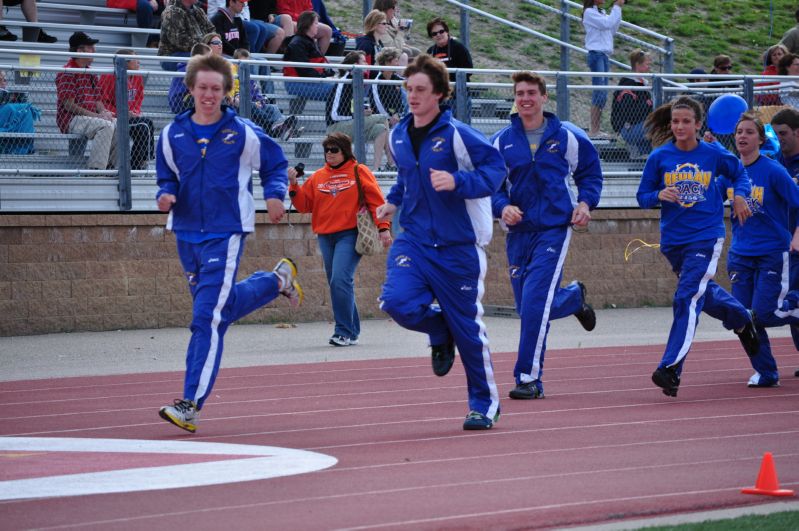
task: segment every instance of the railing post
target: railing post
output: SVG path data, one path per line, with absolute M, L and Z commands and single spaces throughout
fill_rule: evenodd
M 370 0 L 363 0 L 362 5 L 363 18 L 365 18 L 371 10 L 371 7 Z
M 239 92 L 239 101 L 238 114 L 246 118 L 252 118 L 252 98 L 250 78 L 250 65 L 245 63 L 239 63 L 238 68 Z
M 114 62 L 115 80 L 116 124 L 117 159 L 116 163 L 118 179 L 118 187 L 119 197 L 118 202 L 120 210 L 129 211 L 132 207 L 131 174 L 129 121 L 127 59 L 119 56 L 114 56 Z
M 653 107 L 655 109 L 664 103 L 663 82 L 661 76 L 654 76 L 652 84 L 652 95 Z
M 353 124 L 353 142 L 356 159 L 362 163 L 366 164 L 366 151 L 364 129 L 364 103 L 365 99 L 364 80 L 364 70 L 358 69 L 352 69 L 352 86 Z
M 752 78 L 748 76 L 744 78 L 743 96 L 747 103 L 748 108 L 751 109 L 754 105 L 755 101 L 754 96 L 754 82 Z
M 468 10 L 461 8 L 460 11 L 460 39 L 463 45 L 468 49 L 470 48 L 470 15 Z M 461 0 L 462 3 L 467 5 L 469 4 L 469 0 Z
M 556 88 L 557 114 L 558 118 L 562 121 L 570 120 L 570 109 L 568 83 L 568 77 L 562 73 L 558 73 L 556 76 Z
M 567 0 L 561 0 L 560 31 L 560 40 L 565 43 L 570 42 L 570 26 L 568 16 L 567 18 L 569 8 Z M 568 47 L 561 45 L 560 50 L 560 71 L 570 71 L 570 51 Z
M 456 107 L 455 111 L 457 119 L 466 124 L 471 124 L 471 117 L 469 101 L 469 96 L 467 84 L 467 72 L 460 70 L 456 71 L 455 96 Z
M 664 41 L 664 48 L 667 50 L 665 55 L 663 67 L 665 72 L 669 74 L 673 73 L 674 69 L 674 43 L 673 39 L 667 37 Z

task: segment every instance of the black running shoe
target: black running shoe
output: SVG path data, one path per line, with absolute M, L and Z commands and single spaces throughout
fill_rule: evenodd
M 517 384 L 515 388 L 509 392 L 509 397 L 512 399 L 526 400 L 535 399 L 543 399 L 545 398 L 542 385 L 540 385 L 540 380 L 526 383 Z
M 580 288 L 582 296 L 582 307 L 575 315 L 575 316 L 586 331 L 592 331 L 596 325 L 596 315 L 594 309 L 590 305 L 586 303 L 586 295 L 587 291 L 585 285 L 579 281 L 575 281 Z
M 444 344 L 436 345 L 432 345 L 432 351 L 431 355 L 433 372 L 438 376 L 445 376 L 450 370 L 454 364 L 455 352 L 455 347 L 454 342 L 451 338 Z
M 760 344 L 755 327 L 752 315 L 750 311 L 750 321 L 743 327 L 734 331 L 738 337 L 746 353 L 751 358 L 758 354 Z
M 0 25 L 0 41 L 17 41 L 18 37 L 12 33 L 4 26 Z
M 799 369 L 797 369 L 794 374 L 795 377 L 799 377 Z
M 37 40 L 40 43 L 53 43 L 57 42 L 58 39 L 55 37 L 46 33 L 43 29 L 40 29 L 39 34 Z
M 663 368 L 659 367 L 652 373 L 652 380 L 658 387 L 662 388 L 662 392 L 667 396 L 676 397 L 680 383 L 680 379 L 675 370 L 671 368 Z
M 485 415 L 473 410 L 467 415 L 463 425 L 463 430 L 487 430 L 492 428 L 495 421 L 498 417 L 493 420 Z

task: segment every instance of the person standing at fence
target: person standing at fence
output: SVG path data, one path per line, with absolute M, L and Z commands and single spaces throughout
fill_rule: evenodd
M 784 166 L 795 183 L 799 186 L 799 110 L 791 108 L 779 110 L 772 118 L 771 123 L 780 145 L 780 150 L 778 161 Z M 795 290 L 799 289 L 799 252 L 792 250 L 790 254 L 790 289 Z M 790 329 L 795 349 L 799 352 L 799 325 L 791 324 Z M 795 223 L 799 224 L 798 220 L 792 219 L 791 226 Z M 799 378 L 799 368 L 795 372 L 795 376 Z
M 657 108 L 647 119 L 646 128 L 653 145 L 658 146 L 647 159 L 637 194 L 637 201 L 642 208 L 661 207 L 661 235 L 660 250 L 669 262 L 678 278 L 673 305 L 674 318 L 663 357 L 651 379 L 667 396 L 676 397 L 686 356 L 691 347 L 701 311 L 721 320 L 725 328 L 734 330 L 748 355 L 753 357 L 758 352 L 759 342 L 750 311 L 713 280 L 725 238 L 723 191 L 717 181 L 718 176 L 725 175 L 734 188 L 733 211 L 736 222 L 742 224 L 753 214 L 746 203 L 751 191 L 750 181 L 740 161 L 727 151 L 699 140 L 697 136 L 702 126 L 703 114 L 701 104 L 689 97 L 683 96 Z
M 791 297 L 795 305 L 797 292 L 789 292 L 789 250 L 799 250 L 799 231 L 796 226 L 796 212 L 799 207 L 799 188 L 780 163 L 760 154 L 760 148 L 766 139 L 764 126 L 754 114 L 744 112 L 736 125 L 735 134 L 736 148 L 752 182 L 752 191 L 749 203 L 753 216 L 743 226 L 732 223 L 732 243 L 728 253 L 727 268 L 733 295 L 744 305 L 754 312 L 756 329 L 759 340 L 759 350 L 749 359 L 755 372 L 748 381 L 748 387 L 775 387 L 779 385 L 779 374 L 765 327 L 776 327 L 795 322 L 794 313 L 799 317 L 799 312 L 782 306 Z M 730 198 L 734 190 L 723 175 L 720 179 Z
M 336 347 L 345 347 L 359 344 L 360 321 L 355 294 L 355 272 L 361 257 L 356 251 L 357 227 L 357 215 L 361 206 L 359 202 L 361 188 L 365 205 L 373 217 L 377 208 L 384 203 L 383 194 L 370 169 L 356 160 L 352 151 L 352 143 L 349 136 L 339 131 L 328 135 L 322 143 L 326 165 L 317 171 L 300 186 L 297 181 L 298 173 L 294 167 L 288 169 L 290 187 L 289 194 L 298 212 L 312 213 L 312 231 L 316 233 L 330 292 L 330 302 L 335 322 L 333 334 L 329 339 L 329 344 Z M 381 242 L 386 249 L 391 243 L 390 223 L 376 221 Z
M 93 57 L 73 57 L 65 64 L 64 68 L 85 69 L 81 72 L 61 72 L 56 75 L 57 105 L 57 124 L 62 132 L 86 136 L 93 140 L 88 162 L 88 169 L 105 170 L 114 165 L 116 143 L 114 138 L 116 123 L 113 113 L 106 108 L 102 101 L 97 76 L 86 71 L 93 61 Z M 69 39 L 70 51 L 91 54 L 95 53 L 95 44 L 100 41 L 92 38 L 83 32 L 74 32 Z
M 187 351 L 183 398 L 160 409 L 159 414 L 163 419 L 189 432 L 196 432 L 201 410 L 212 389 L 221 361 L 224 335 L 230 325 L 242 317 L 272 301 L 280 294 L 287 296 L 293 305 L 300 305 L 303 293 L 296 279 L 297 271 L 293 261 L 282 258 L 269 274 L 259 270 L 241 282 L 235 282 L 246 236 L 254 231 L 255 217 L 252 176 L 254 170 L 259 172 L 269 219 L 273 223 L 279 222 L 284 214 L 283 202 L 287 189 L 287 161 L 280 147 L 249 120 L 240 119 L 231 108 L 222 106 L 223 98 L 232 89 L 233 79 L 229 62 L 217 55 L 197 55 L 188 62 L 186 82 L 195 102 L 195 108 L 180 114 L 160 133 L 157 151 L 157 205 L 160 211 L 169 213 L 166 228 L 175 232 L 178 254 L 193 300 L 192 336 Z
M 204 35 L 215 32 L 215 27 L 201 7 L 197 5 L 198 0 L 171 0 L 161 16 L 161 27 L 158 56 L 175 56 L 188 57 L 194 44 L 201 42 Z M 178 63 L 164 60 L 161 64 L 162 69 L 169 71 L 176 71 Z
M 574 315 L 588 332 L 593 330 L 596 323 L 595 311 L 586 302 L 586 287 L 578 280 L 561 289 L 563 266 L 569 247 L 572 227 L 586 229 L 591 219 L 590 210 L 596 207 L 600 197 L 603 177 L 598 153 L 584 132 L 561 123 L 555 114 L 544 111 L 547 95 L 545 80 L 533 72 L 521 71 L 513 74 L 514 103 L 518 113 L 511 115 L 511 124 L 492 136 L 492 143 L 504 157 L 508 172 L 504 185 L 492 196 L 492 211 L 508 234 L 506 243 L 510 277 L 517 311 L 521 318 L 521 331 L 517 361 L 514 370 L 516 385 L 509 395 L 513 399 L 536 399 L 545 397 L 542 380 L 547 334 L 551 320 Z M 578 194 L 574 196 L 568 182 L 570 175 L 577 186 Z
M 588 51 L 588 67 L 593 72 L 610 72 L 610 58 L 614 49 L 614 37 L 622 21 L 622 7 L 626 0 L 615 0 L 609 14 L 604 11 L 605 0 L 583 0 L 583 11 L 582 20 L 585 32 L 585 47 Z M 602 112 L 607 100 L 607 90 L 594 90 L 592 94 L 590 115 L 589 136 L 593 138 L 598 137 L 606 137 L 607 135 L 601 131 L 601 120 Z M 594 76 L 591 83 L 596 86 L 608 86 L 608 78 L 603 76 Z
M 129 115 L 128 120 L 130 137 L 132 141 L 130 160 L 131 170 L 143 170 L 147 168 L 148 163 L 154 156 L 154 124 L 149 118 L 142 116 L 142 107 L 144 96 L 144 84 L 143 77 L 138 75 L 127 75 L 128 109 Z M 100 89 L 102 102 L 116 119 L 117 114 L 116 103 L 116 78 L 114 74 L 103 74 L 100 78 Z M 139 70 L 140 64 L 138 59 L 133 58 L 126 61 L 127 70 L 132 71 Z M 115 52 L 119 55 L 136 55 L 132 49 L 121 49 Z
M 647 155 L 652 149 L 651 143 L 646 137 L 644 129 L 644 122 L 653 109 L 652 93 L 648 90 L 643 91 L 621 88 L 613 93 L 613 100 L 611 106 L 611 124 L 614 131 L 618 132 L 627 144 L 631 156 L 637 158 Z M 649 54 L 640 49 L 635 49 L 629 56 L 633 74 L 649 74 L 652 59 Z M 619 87 L 647 87 L 647 79 L 642 76 L 625 76 L 620 79 Z
M 502 157 L 480 132 L 454 119 L 447 106 L 439 107 L 450 93 L 447 70 L 443 63 L 423 53 L 404 70 L 411 112 L 391 132 L 390 143 L 398 168 L 397 182 L 377 212 L 379 219 L 388 219 L 402 206 L 400 220 L 404 231 L 398 235 L 387 258 L 387 275 L 380 298 L 382 308 L 402 327 L 428 334 L 432 348 L 433 372 L 440 377 L 446 375 L 453 365 L 456 344 L 466 371 L 470 411 L 463 424 L 465 430 L 489 430 L 499 417 L 500 407 L 483 316 L 482 299 L 487 262 L 485 249 L 490 242 L 493 226 L 490 197 L 499 187 L 505 175 L 505 166 Z

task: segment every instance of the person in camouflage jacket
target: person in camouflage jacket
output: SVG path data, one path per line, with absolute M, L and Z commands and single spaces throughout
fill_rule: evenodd
M 161 32 L 158 56 L 189 56 L 192 46 L 197 43 L 202 41 L 203 36 L 208 33 L 216 32 L 215 27 L 201 8 L 197 4 L 197 0 L 171 0 L 161 16 Z M 178 62 L 162 62 L 162 69 L 176 71 Z

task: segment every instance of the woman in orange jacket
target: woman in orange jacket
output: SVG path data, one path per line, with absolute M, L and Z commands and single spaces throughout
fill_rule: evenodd
M 296 211 L 312 214 L 312 229 L 317 235 L 328 281 L 335 324 L 334 334 L 328 342 L 334 346 L 347 346 L 359 344 L 360 324 L 354 289 L 354 274 L 361 257 L 355 250 L 355 242 L 358 234 L 356 216 L 360 208 L 356 172 L 362 186 L 366 204 L 379 229 L 379 237 L 385 248 L 391 244 L 390 221 L 378 222 L 374 211 L 385 202 L 382 192 L 374 176 L 368 167 L 357 162 L 353 155 L 350 137 L 342 133 L 332 133 L 322 142 L 326 162 L 324 167 L 318 170 L 300 186 L 297 181 L 298 171 L 289 167 L 289 194 Z

